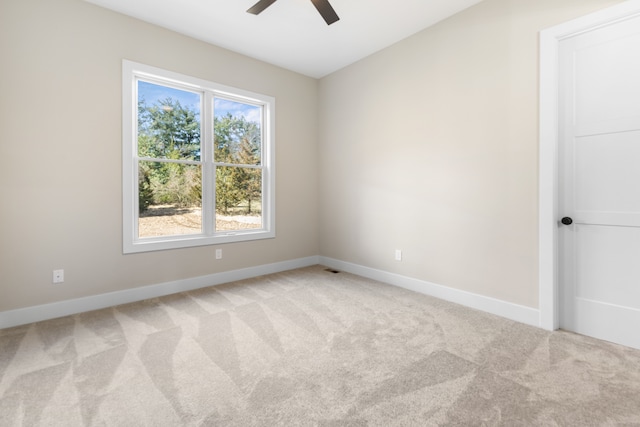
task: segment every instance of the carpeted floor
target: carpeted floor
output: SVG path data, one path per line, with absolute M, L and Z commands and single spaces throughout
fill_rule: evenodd
M 548 332 L 346 273 L 334 274 L 317 266 L 0 331 L 0 426 L 425 426 L 458 425 L 551 426 L 640 425 L 640 351 L 564 332 Z

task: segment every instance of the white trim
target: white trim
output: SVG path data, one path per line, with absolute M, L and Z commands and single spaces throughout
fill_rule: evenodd
M 558 115 L 559 83 L 558 66 L 559 62 L 558 47 L 561 40 L 621 20 L 628 19 L 640 13 L 640 0 L 630 0 L 620 4 L 559 25 L 540 32 L 540 58 L 539 141 L 539 311 L 540 317 L 538 323 L 540 327 L 550 330 L 557 329 L 559 325 L 558 298 L 558 178 Z
M 222 284 L 319 264 L 382 282 L 486 312 L 533 326 L 538 326 L 539 311 L 535 309 L 464 291 L 404 276 L 321 256 L 312 256 L 292 260 L 223 272 L 198 277 L 167 282 L 130 289 L 36 306 L 0 312 L 0 329 L 22 325 L 119 305 Z
M 122 183 L 123 205 L 123 254 L 173 249 L 275 238 L 275 115 L 276 101 L 274 97 L 228 86 L 186 75 L 123 59 L 122 64 L 122 162 L 123 176 Z M 200 164 L 203 168 L 203 198 L 202 202 L 203 222 L 203 232 L 195 234 L 138 238 L 138 160 L 145 160 L 138 157 L 137 148 L 137 83 L 139 79 L 201 94 L 202 157 L 201 161 L 174 161 L 185 164 Z M 207 188 L 215 179 L 211 177 L 215 174 L 214 165 L 222 165 L 215 162 L 210 151 L 213 147 L 209 142 L 213 140 L 210 105 L 213 95 L 261 107 L 263 120 L 261 124 L 262 138 L 262 160 L 259 167 L 262 171 L 262 229 L 235 230 L 227 232 L 216 232 L 212 227 L 215 211 L 214 188 Z
M 0 329 L 41 321 L 119 305 L 167 295 L 241 280 L 319 264 L 319 256 L 310 257 L 251 267 L 192 278 L 168 282 L 98 295 L 80 298 L 8 311 L 0 312 Z
M 320 257 L 320 263 L 334 269 L 343 271 L 361 276 L 430 296 L 496 315 L 532 326 L 538 326 L 539 310 L 460 290 L 409 277 L 383 271 L 326 257 Z

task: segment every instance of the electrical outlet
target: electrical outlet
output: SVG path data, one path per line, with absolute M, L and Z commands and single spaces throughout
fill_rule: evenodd
M 63 269 L 53 270 L 53 283 L 63 283 L 64 281 L 64 271 Z
M 216 260 L 222 259 L 222 249 L 216 249 L 215 254 L 215 259 L 218 259 Z
M 402 250 L 398 249 L 396 249 L 395 252 L 395 260 L 397 261 L 401 261 L 402 259 Z

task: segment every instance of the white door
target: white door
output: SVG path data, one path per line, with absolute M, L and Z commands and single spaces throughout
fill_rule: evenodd
M 599 28 L 564 40 L 560 44 L 560 133 L 559 164 L 560 178 L 559 211 L 567 225 L 558 218 L 560 245 L 560 326 L 565 329 L 640 349 L 640 16 Z

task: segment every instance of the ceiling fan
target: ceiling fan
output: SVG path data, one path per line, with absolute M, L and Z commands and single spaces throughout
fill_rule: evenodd
M 330 4 L 328 0 L 311 0 L 314 5 L 327 24 L 330 25 L 335 22 L 339 20 L 339 18 L 332 6 Z M 259 14 L 276 1 L 277 0 L 259 0 L 256 4 L 246 11 L 255 15 Z

